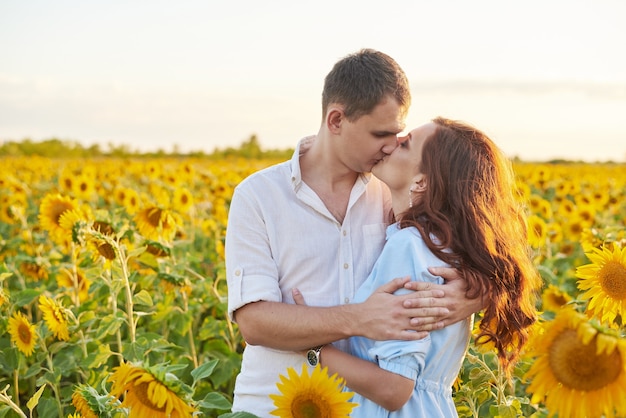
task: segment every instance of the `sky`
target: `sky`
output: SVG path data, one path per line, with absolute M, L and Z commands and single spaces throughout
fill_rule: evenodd
M 509 156 L 537 162 L 558 158 L 588 161 L 626 161 L 626 2 L 622 0 L 374 0 L 320 0 L 305 2 L 278 0 L 183 0 L 175 1 L 145 0 L 0 0 L 0 142 L 57 138 L 86 145 L 123 145 L 138 151 L 212 151 L 217 148 L 236 147 L 255 134 L 264 149 L 293 148 L 301 137 L 317 133 L 321 120 L 321 93 L 324 77 L 339 58 L 363 48 L 374 48 L 391 55 L 402 67 L 409 78 L 413 100 L 407 119 L 407 131 L 439 115 L 465 121 L 485 131 Z

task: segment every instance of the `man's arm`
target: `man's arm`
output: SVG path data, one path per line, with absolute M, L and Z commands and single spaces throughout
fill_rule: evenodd
M 392 295 L 395 291 L 403 287 L 409 278 L 398 278 L 377 289 L 365 302 L 331 307 L 314 307 L 274 302 L 258 302 L 250 303 L 238 309 L 234 314 L 241 333 L 248 344 L 264 346 L 277 349 L 298 351 L 353 336 L 362 336 L 376 340 L 414 340 L 423 338 L 428 334 L 410 325 L 412 317 L 444 317 L 448 314 L 447 309 L 434 302 L 444 294 L 440 289 L 421 289 L 420 294 L 420 301 L 416 303 L 410 299 L 415 298 L 412 294 Z
M 405 301 L 405 308 L 417 309 L 418 315 L 411 319 L 411 326 L 415 329 L 421 331 L 428 331 L 439 329 L 462 320 L 484 308 L 484 301 L 479 297 L 473 299 L 467 298 L 467 283 L 456 269 L 445 267 L 430 267 L 429 271 L 433 274 L 443 277 L 447 282 L 441 285 L 419 282 L 409 282 L 404 285 L 405 289 L 417 290 L 409 300 Z M 431 298 L 431 291 L 442 291 L 445 295 L 440 298 Z M 446 308 L 439 311 L 434 315 L 430 315 L 429 307 Z M 440 317 L 439 312 L 443 313 Z

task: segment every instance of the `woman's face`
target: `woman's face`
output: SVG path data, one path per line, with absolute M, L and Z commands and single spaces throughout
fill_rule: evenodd
M 423 145 L 426 139 L 435 132 L 437 125 L 433 123 L 428 123 L 413 130 L 405 137 L 399 137 L 398 141 L 399 145 L 393 152 L 375 165 L 372 170 L 373 174 L 387 185 L 393 193 L 406 193 L 405 196 L 409 194 L 409 189 L 414 186 L 419 173 Z

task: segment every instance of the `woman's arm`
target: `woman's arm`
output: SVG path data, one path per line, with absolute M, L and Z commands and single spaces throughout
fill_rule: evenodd
M 336 373 L 344 379 L 349 389 L 378 404 L 390 411 L 398 410 L 408 401 L 412 394 L 415 381 L 395 373 L 382 369 L 375 363 L 353 356 L 338 349 L 331 345 L 324 345 L 319 354 L 320 365 L 327 368 L 331 375 Z M 294 300 L 298 306 L 306 306 L 304 298 L 298 289 L 292 289 Z
M 384 370 L 374 363 L 353 356 L 338 349 L 331 345 L 323 346 L 320 355 L 320 366 L 328 368 L 329 374 L 335 373 L 344 378 L 347 387 L 390 411 L 398 410 L 410 399 L 415 385 L 415 381 L 395 373 Z

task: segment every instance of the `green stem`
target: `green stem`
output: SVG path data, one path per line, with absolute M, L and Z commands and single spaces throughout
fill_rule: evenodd
M 136 324 L 134 319 L 134 315 L 133 294 L 130 285 L 128 270 L 128 260 L 125 255 L 123 248 L 118 244 L 120 242 L 114 241 L 117 248 L 120 259 L 120 263 L 122 271 L 122 277 L 126 295 L 126 312 L 128 319 L 130 337 L 131 343 L 135 343 L 136 339 Z
M 194 363 L 194 368 L 197 368 L 199 366 L 195 344 L 193 332 L 193 321 L 190 321 L 190 323 L 188 331 L 188 335 L 191 353 L 192 359 Z M 184 313 L 188 315 L 188 299 L 186 293 L 182 290 L 181 292 L 184 304 Z
M 237 343 L 236 334 L 231 320 L 227 314 L 226 318 L 226 322 L 229 334 L 229 339 L 226 339 L 226 343 L 227 343 L 231 351 L 236 351 L 236 347 Z M 211 290 L 213 294 L 221 302 L 222 298 L 217 288 L 219 281 L 219 279 L 214 281 Z M 202 281 L 206 281 L 206 279 L 202 276 L 188 267 L 184 270 L 195 276 Z
M 75 244 L 76 243 L 72 242 L 70 252 L 71 250 L 72 264 L 72 269 L 70 273 L 73 285 L 73 289 L 72 296 L 73 302 L 77 309 L 80 307 L 80 299 L 79 292 L 80 292 L 78 279 L 77 262 L 77 258 L 76 253 L 77 249 Z
M 111 310 L 115 318 L 118 310 L 117 301 L 117 293 L 113 285 L 112 276 L 112 271 L 110 268 L 107 272 L 109 277 L 108 278 L 109 289 L 111 290 Z M 121 354 L 123 351 L 121 333 L 119 327 L 118 327 L 115 333 L 116 337 L 116 341 L 119 353 Z
M 14 411 L 22 418 L 28 418 L 25 414 L 16 403 L 12 401 L 11 396 L 10 397 L 7 393 L 9 386 L 8 384 L 1 392 L 0 390 L 0 402 L 1 402 L 7 405 Z
M 19 395 L 19 374 L 18 369 L 14 370 L 14 385 L 13 390 L 16 401 L 16 403 L 18 407 L 20 406 Z
M 54 394 L 57 402 L 58 414 L 59 418 L 63 416 L 63 412 L 62 405 L 60 397 L 58 384 L 55 377 L 55 380 L 51 387 Z M 54 368 L 52 358 L 48 350 L 45 342 L 45 338 L 40 337 L 42 349 L 46 352 L 46 359 L 49 371 L 54 377 Z

